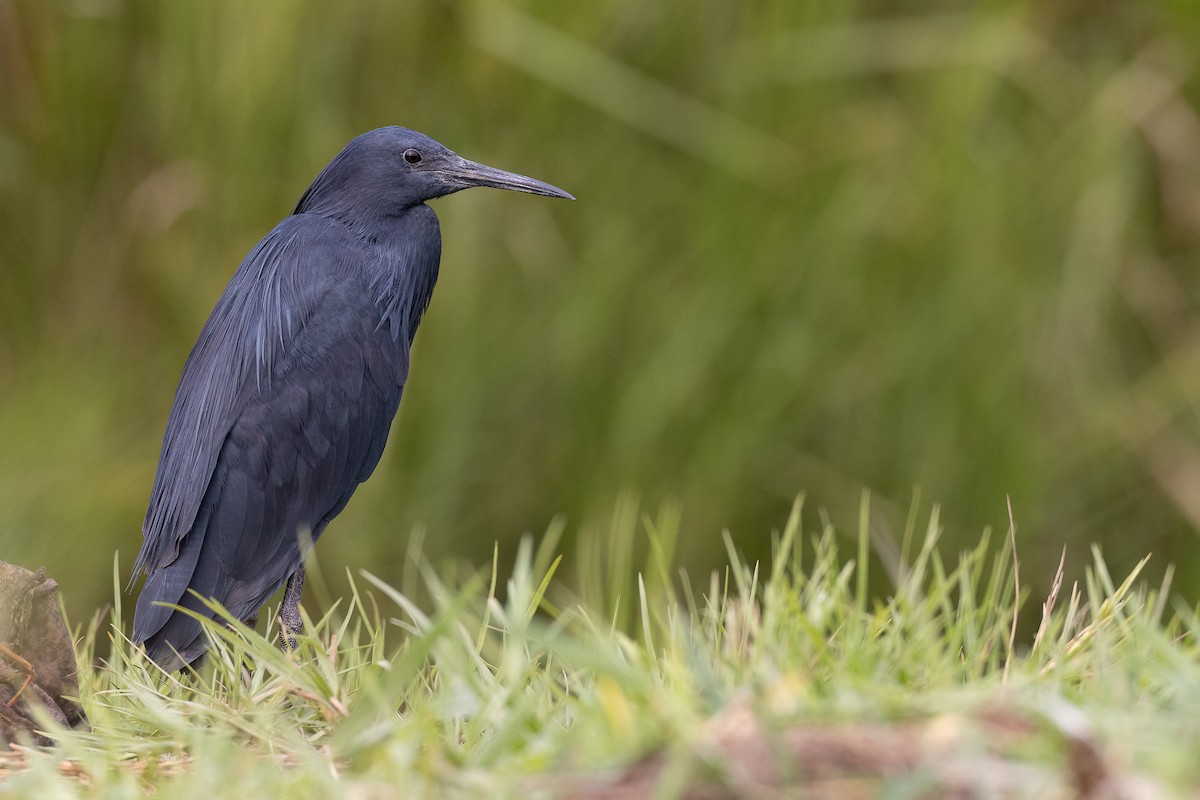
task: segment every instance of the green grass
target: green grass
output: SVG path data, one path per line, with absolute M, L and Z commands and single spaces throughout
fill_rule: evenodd
M 765 797 L 775 790 L 806 797 L 925 797 L 965 787 L 989 797 L 1074 797 L 1102 789 L 1120 797 L 1166 797 L 1196 785 L 1200 680 L 1192 610 L 1169 605 L 1167 585 L 1150 592 L 1133 574 L 1114 579 L 1097 551 L 1082 585 L 1062 586 L 1054 598 L 1016 602 L 1010 543 L 984 540 L 952 561 L 939 557 L 937 511 L 911 538 L 898 581 L 885 602 L 867 599 L 864 563 L 839 551 L 866 552 L 865 533 L 856 542 L 826 530 L 803 531 L 798 504 L 783 530 L 773 535 L 771 560 L 750 564 L 729 547 L 729 562 L 698 591 L 672 570 L 673 511 L 653 519 L 622 512 L 603 548 L 626 564 L 649 542 L 634 594 L 599 580 L 569 592 L 559 574 L 566 565 L 555 554 L 562 527 L 521 543 L 506 585 L 498 585 L 500 563 L 476 572 L 437 570 L 413 548 L 408 578 L 397 588 L 365 573 L 307 629 L 297 653 L 284 654 L 266 637 L 235 624 L 209 628 L 218 643 L 199 674 L 165 675 L 148 663 L 107 619 L 94 621 L 80 637 L 81 697 L 92 725 L 90 732 L 55 730 L 56 746 L 8 756 L 0 795 L 18 797 L 223 797 Z M 1031 616 L 1037 635 L 1014 648 L 1014 614 Z M 101 663 L 95 653 L 111 637 L 111 656 Z

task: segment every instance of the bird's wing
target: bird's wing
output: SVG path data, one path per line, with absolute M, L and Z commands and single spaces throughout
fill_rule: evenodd
M 257 403 L 276 377 L 279 361 L 287 355 L 296 337 L 303 332 L 320 304 L 328 302 L 335 287 L 364 280 L 367 255 L 357 240 L 333 221 L 310 215 L 295 215 L 283 221 L 255 247 L 239 267 L 207 321 L 185 365 L 169 418 L 148 509 L 143 525 L 144 541 L 132 574 L 157 571 L 177 560 L 183 539 L 193 527 L 222 450 L 238 419 Z
M 188 662 L 206 647 L 201 628 L 194 618 L 157 603 L 179 604 L 201 614 L 210 614 L 194 595 L 218 600 L 238 619 L 249 619 L 302 562 L 305 537 L 315 540 L 377 464 L 398 405 L 407 368 L 407 347 L 393 338 L 361 281 L 349 275 L 346 280 L 325 281 L 322 295 L 290 342 L 275 357 L 270 379 L 255 387 L 226 432 L 192 526 L 183 538 L 176 559 L 161 568 L 152 569 L 136 605 L 135 640 L 145 642 L 148 654 L 162 664 L 179 657 Z

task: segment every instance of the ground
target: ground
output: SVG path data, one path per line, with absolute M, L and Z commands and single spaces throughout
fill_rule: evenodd
M 1083 586 L 1057 586 L 1048 598 L 1021 597 L 1012 543 L 985 541 L 950 564 L 938 556 L 936 515 L 887 598 L 871 599 L 866 590 L 866 541 L 800 531 L 798 509 L 776 538 L 772 563 L 748 564 L 731 549 L 728 568 L 713 574 L 702 592 L 670 570 L 675 533 L 648 521 L 636 540 L 612 543 L 630 558 L 643 547 L 648 554 L 632 591 L 587 595 L 570 592 L 558 577 L 557 536 L 524 542 L 503 587 L 499 562 L 480 572 L 439 571 L 414 552 L 411 584 L 396 588 L 366 573 L 352 594 L 309 623 L 296 653 L 277 651 L 271 633 L 213 625 L 213 655 L 197 673 L 165 675 L 143 659 L 113 624 L 121 608 L 79 632 L 80 699 L 90 725 L 68 731 L 46 720 L 47 747 L 14 746 L 0 758 L 0 795 L 31 797 L 349 796 L 578 798 L 977 797 L 1145 798 L 1195 796 L 1200 685 L 1190 609 L 1167 614 L 1169 586 L 1149 591 L 1134 574 L 1115 584 L 1097 554 Z M 1017 641 L 1015 631 L 1023 613 L 1041 623 L 1032 641 Z M 855 546 L 855 559 L 837 552 L 846 542 Z

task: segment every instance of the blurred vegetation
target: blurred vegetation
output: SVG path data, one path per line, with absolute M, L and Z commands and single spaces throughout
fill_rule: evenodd
M 1200 231 L 1200 134 L 1196 75 L 1200 9 L 1188 2 L 915 2 L 537 2 L 155 3 L 148 0 L 0 1 L 0 556 L 56 575 L 76 619 L 108 599 L 112 550 L 131 564 L 168 409 L 183 360 L 231 271 L 351 135 L 387 123 L 417 127 L 469 157 L 548 180 L 578 195 L 574 205 L 477 190 L 437 202 L 445 239 L 441 282 L 417 342 L 411 381 L 383 464 L 320 544 L 327 575 L 347 564 L 394 576 L 413 527 L 428 530 L 427 551 L 480 563 L 562 513 L 573 530 L 600 531 L 637 507 L 682 509 L 680 553 L 695 568 L 719 563 L 724 525 L 750 556 L 762 555 L 796 493 L 853 531 L 863 487 L 873 491 L 873 532 L 881 553 L 893 552 L 915 492 L 945 504 L 946 546 L 977 541 L 981 527 L 1008 525 L 1005 497 L 1011 497 L 1029 581 L 1054 569 L 1061 548 L 1098 540 L 1116 572 L 1153 550 L 1152 572 L 1177 561 L 1188 599 L 1200 574 L 1200 338 L 1196 246 Z

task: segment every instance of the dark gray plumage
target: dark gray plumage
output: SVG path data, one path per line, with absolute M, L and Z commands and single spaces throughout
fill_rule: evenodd
M 441 246 L 437 216 L 424 202 L 472 186 L 489 186 L 563 198 L 572 196 L 548 184 L 467 161 L 426 136 L 404 128 L 388 126 L 356 137 L 318 176 L 293 211 L 250 252 L 226 287 L 186 362 L 168 422 L 143 531 L 144 540 L 133 573 L 148 575 L 135 607 L 134 637 L 162 667 L 175 670 L 199 658 L 208 644 L 197 621 L 163 604 L 174 604 L 209 614 L 194 594 L 218 600 L 238 619 L 249 620 L 286 580 L 290 582 L 282 615 L 288 628 L 295 625 L 306 542 L 315 541 L 377 466 L 409 372 L 409 349 L 436 282 Z

